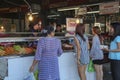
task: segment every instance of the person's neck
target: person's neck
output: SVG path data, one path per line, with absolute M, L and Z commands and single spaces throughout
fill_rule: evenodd
M 94 34 L 94 36 L 97 36 L 97 34 Z
M 49 35 L 46 37 L 53 38 L 51 37 L 53 36 Z

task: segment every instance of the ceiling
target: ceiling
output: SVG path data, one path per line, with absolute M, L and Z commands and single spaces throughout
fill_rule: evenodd
M 0 17 L 8 17 L 6 16 L 10 17 L 8 16 L 13 17 L 15 17 L 15 12 L 16 13 L 16 17 L 18 17 L 18 15 L 22 15 L 23 13 L 23 16 L 25 12 L 29 11 L 28 6 L 25 2 L 25 0 L 0 0 Z M 113 0 L 26 0 L 30 5 L 34 3 L 37 4 L 41 5 L 44 9 L 44 7 L 50 8 L 50 6 L 56 6 L 56 4 L 58 8 L 59 7 L 62 5 L 59 3 L 64 2 L 66 2 L 71 3 L 67 6 L 71 6 L 72 4 L 72 3 L 76 2 L 77 3 L 73 5 L 77 5 L 78 5 L 78 1 L 82 3 L 81 4 L 83 3 L 80 1 L 84 1 L 84 4 L 90 4 L 100 2 L 111 1 L 115 1 Z M 17 14 L 20 12 L 18 11 L 14 12 L 14 11 L 19 9 L 20 7 L 21 11 L 21 14 Z M 14 14 L 12 14 L 13 12 Z
M 25 0 L 0 0 L 0 17 L 11 18 L 18 18 L 19 15 L 21 15 L 21 17 L 24 17 L 25 13 L 29 11 L 28 5 L 25 3 Z M 26 0 L 30 5 L 34 3 L 37 4 L 39 4 L 40 5 L 42 0 Z M 18 13 L 21 12 L 20 14 Z M 19 11 L 19 9 L 20 9 L 20 10 Z
M 26 5 L 25 1 L 23 0 L 0 0 L 0 8 L 4 8 L 13 7 L 18 7 L 22 5 Z M 33 3 L 40 4 L 42 0 L 26 0 L 29 4 Z

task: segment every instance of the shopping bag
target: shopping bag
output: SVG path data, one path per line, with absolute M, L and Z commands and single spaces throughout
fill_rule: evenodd
M 94 71 L 94 66 L 92 61 L 91 59 L 88 65 L 88 72 L 94 72 L 95 70 Z
M 34 73 L 35 80 L 38 80 L 38 71 L 37 69 Z
M 35 80 L 34 74 L 31 72 L 32 73 L 28 73 L 24 78 L 24 80 Z

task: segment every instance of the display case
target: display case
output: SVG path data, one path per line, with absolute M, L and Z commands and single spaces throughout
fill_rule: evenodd
M 0 77 L 3 78 L 4 78 L 4 77 L 9 75 L 9 60 L 13 59 L 17 59 L 19 63 L 20 63 L 18 59 L 23 59 L 22 60 L 22 63 L 24 60 L 24 62 L 30 59 L 31 62 L 25 63 L 28 64 L 30 66 L 31 63 L 35 54 L 36 49 L 37 47 L 37 43 L 40 38 L 41 40 L 41 37 L 3 37 L 5 38 L 1 38 L 0 41 Z M 55 37 L 60 39 L 62 44 L 62 48 L 64 52 L 74 52 L 73 39 L 75 38 L 71 37 Z M 15 63 L 11 65 L 17 64 Z M 15 61 L 11 61 L 14 62 L 15 62 Z
M 26 55 L 30 56 L 28 55 L 34 55 L 36 50 L 37 45 L 37 41 L 41 38 L 39 37 L 8 37 L 6 38 L 1 38 L 0 41 L 0 57 L 7 56 L 28 56 Z M 75 41 L 73 39 L 75 38 L 69 37 L 56 37 L 60 39 L 61 39 L 62 45 L 63 50 L 66 51 L 74 51 L 73 41 Z

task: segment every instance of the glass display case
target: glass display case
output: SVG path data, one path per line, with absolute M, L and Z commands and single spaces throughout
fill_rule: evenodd
M 42 37 L 8 37 L 6 38 L 1 38 L 0 41 L 0 54 L 1 58 L 3 56 L 16 56 L 14 55 L 18 56 L 33 55 L 34 55 L 36 50 L 37 45 L 37 41 Z M 63 50 L 66 51 L 73 51 L 74 50 L 73 41 L 74 41 L 72 37 L 56 37 L 60 39 L 61 39 L 62 45 Z

